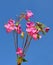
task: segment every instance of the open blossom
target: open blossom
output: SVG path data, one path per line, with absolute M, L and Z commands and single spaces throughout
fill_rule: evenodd
M 14 20 L 10 19 L 7 24 L 4 25 L 4 27 L 5 27 L 7 32 L 12 32 L 10 31 L 14 30 Z
M 35 25 L 34 24 L 33 22 L 27 22 L 26 26 L 26 28 L 27 26 L 26 31 L 30 33 Z
M 37 34 L 34 34 L 32 35 L 35 40 L 37 40 Z
M 8 24 L 4 25 L 4 27 L 5 27 L 7 32 L 12 32 L 10 31 L 14 30 L 14 27 L 13 27 Z
M 36 40 L 37 39 L 37 35 L 39 31 L 35 28 L 35 24 L 32 22 L 27 22 L 26 26 L 27 26 L 26 30 L 30 36 L 34 38 Z
M 33 16 L 33 14 L 31 10 L 28 10 L 25 16 L 26 21 L 27 20 L 32 16 Z
M 34 27 L 35 26 L 34 22 L 27 22 L 26 26 L 29 27 Z
M 15 27 L 16 32 L 17 32 L 19 35 L 22 31 L 20 23 L 19 25 Z
M 16 52 L 16 54 L 20 55 L 21 57 L 23 54 L 23 50 L 20 48 L 18 48 Z
M 36 28 L 34 23 L 32 22 L 27 22 L 26 27 L 27 27 L 26 30 L 27 32 L 38 33 L 39 32 Z
M 14 20 L 10 19 L 7 24 L 4 25 L 4 27 L 5 27 L 7 32 L 12 32 L 10 31 L 14 30 L 19 34 L 22 32 L 20 24 L 18 25 L 16 25 Z
M 7 22 L 11 25 L 12 25 L 16 22 L 15 21 L 11 19 Z

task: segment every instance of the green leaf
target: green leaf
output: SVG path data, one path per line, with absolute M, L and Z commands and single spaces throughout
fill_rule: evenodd
M 46 33 L 45 30 L 42 30 L 42 32 L 45 36 Z
M 43 28 L 45 28 L 45 25 L 43 24 L 40 26 Z
M 42 29 L 46 27 L 43 23 L 37 22 L 37 25 L 42 28 Z
M 27 61 L 24 57 L 23 60 L 22 58 L 23 62 L 27 62 Z
M 36 27 L 36 29 L 40 30 L 42 29 L 38 26 L 34 26 Z

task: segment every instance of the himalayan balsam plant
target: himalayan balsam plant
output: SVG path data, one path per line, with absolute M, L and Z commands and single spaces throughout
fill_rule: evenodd
M 42 38 L 41 32 L 44 36 L 47 32 L 48 32 L 50 28 L 45 26 L 45 25 L 39 22 L 35 22 L 35 23 L 30 20 L 30 18 L 34 15 L 32 11 L 30 10 L 29 10 L 25 13 L 21 13 L 19 17 L 17 17 L 18 19 L 16 21 L 12 19 L 9 20 L 7 24 L 4 25 L 5 29 L 6 27 L 6 32 L 9 33 L 13 31 L 14 42 L 16 53 L 17 61 L 17 65 L 21 65 L 23 61 L 24 62 L 27 62 L 26 58 L 25 60 L 26 52 L 28 49 L 30 45 L 32 39 L 36 40 L 35 41 L 41 38 Z M 24 47 L 20 48 L 18 45 L 18 36 L 19 34 L 20 38 L 22 38 L 24 42 L 23 42 L 22 46 Z M 24 32 L 21 25 L 21 23 L 20 25 L 22 19 L 25 19 L 26 21 L 26 26 L 25 24 L 26 28 Z M 26 36 L 25 37 L 25 35 L 26 35 Z M 24 40 L 24 38 L 25 38 L 25 39 Z

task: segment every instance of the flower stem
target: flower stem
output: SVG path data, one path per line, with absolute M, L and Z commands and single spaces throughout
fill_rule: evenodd
M 24 44 L 23 53 L 25 53 L 25 48 L 27 44 L 28 40 L 28 34 L 27 34 L 25 43 Z
M 32 39 L 32 37 L 30 37 L 30 39 L 28 43 L 26 44 L 28 44 L 26 48 L 29 48 L 30 43 Z
M 32 38 L 31 36 L 29 42 L 27 42 L 27 45 L 25 49 L 25 53 L 26 53 L 28 49 L 32 39 Z
M 14 40 L 15 50 L 17 50 L 18 46 L 18 34 L 14 31 L 13 30 L 13 34 Z M 17 57 L 18 59 L 18 55 L 16 55 Z M 16 64 L 18 65 L 18 63 Z
M 15 50 L 17 49 L 17 45 L 16 38 L 16 34 L 14 30 L 13 32 L 13 36 L 14 40 Z

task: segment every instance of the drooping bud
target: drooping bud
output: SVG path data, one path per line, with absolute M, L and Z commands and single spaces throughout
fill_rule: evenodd
M 51 28 L 47 27 L 45 28 L 45 32 L 48 32 L 50 29 Z

